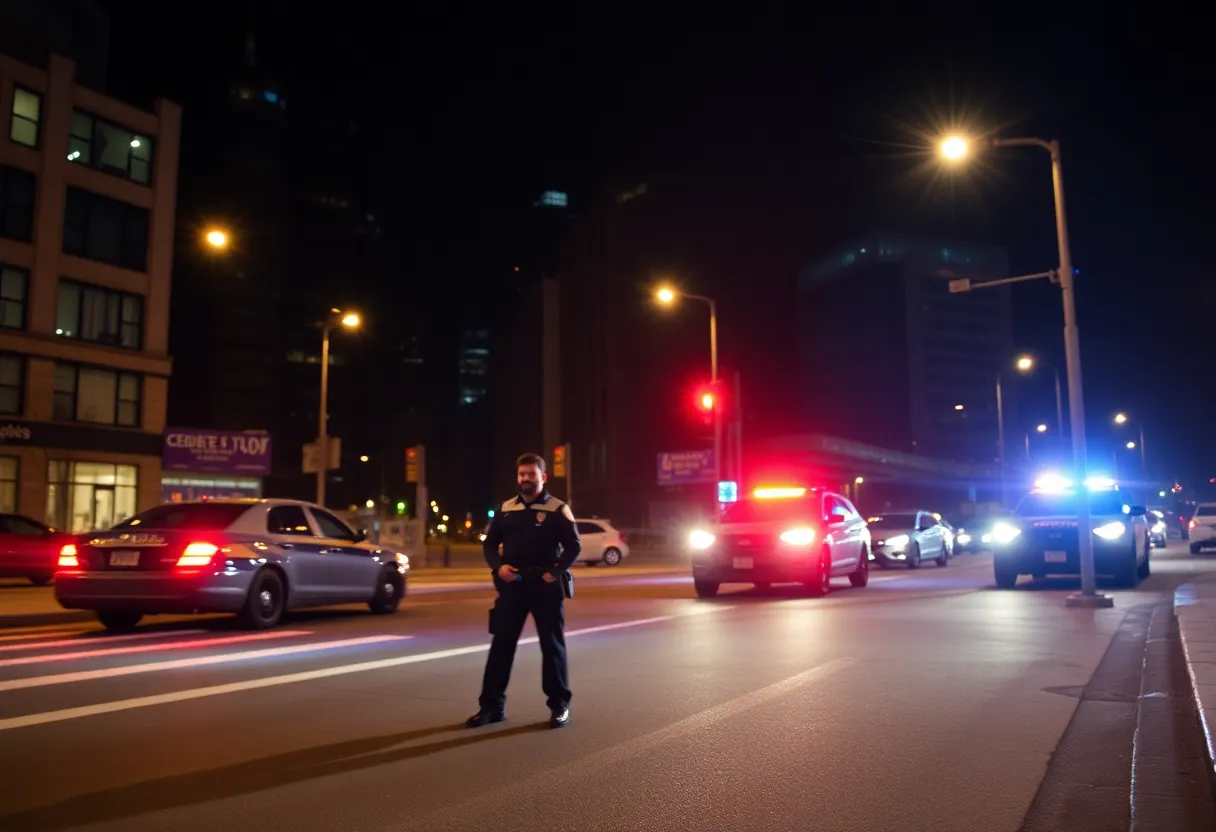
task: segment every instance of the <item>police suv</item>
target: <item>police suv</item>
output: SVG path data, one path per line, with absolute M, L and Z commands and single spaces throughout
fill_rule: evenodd
M 997 522 L 992 529 L 995 580 L 998 588 L 1013 589 L 1020 574 L 1029 574 L 1038 579 L 1050 575 L 1076 575 L 1080 573 L 1078 490 L 1065 480 L 1050 478 L 1036 482 L 1036 488 L 1024 497 L 1011 517 Z M 1085 482 L 1089 497 L 1095 572 L 1112 576 L 1120 586 L 1133 587 L 1150 574 L 1150 530 L 1144 506 L 1133 505 L 1132 499 L 1111 480 L 1093 477 Z

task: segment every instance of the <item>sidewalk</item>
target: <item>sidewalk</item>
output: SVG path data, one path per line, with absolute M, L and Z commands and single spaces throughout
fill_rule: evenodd
M 1216 770 L 1213 766 L 1216 759 L 1216 580 L 1204 580 L 1180 585 L 1174 592 L 1174 610 L 1177 620 L 1193 697 L 1198 712 L 1208 754 L 1207 762 L 1209 773 L 1216 781 Z

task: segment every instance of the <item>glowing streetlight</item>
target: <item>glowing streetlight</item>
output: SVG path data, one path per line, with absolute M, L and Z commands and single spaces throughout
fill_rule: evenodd
M 328 379 L 330 334 L 336 323 L 349 329 L 356 329 L 362 321 L 357 313 L 344 313 L 336 308 L 332 308 L 328 317 L 321 323 L 322 337 L 319 425 L 317 447 L 319 460 L 316 478 L 316 503 L 324 508 L 325 503 L 326 481 L 329 459 L 329 441 L 327 424 L 328 418 Z
M 1136 442 L 1132 441 L 1128 441 L 1126 444 L 1126 448 L 1129 450 L 1135 450 L 1136 446 Z
M 958 136 L 952 136 L 944 139 L 941 144 L 940 149 L 941 153 L 946 159 L 954 161 L 964 158 L 968 152 L 968 142 L 964 137 Z
M 864 482 L 864 478 L 860 476 L 859 476 L 855 478 L 854 483 L 858 485 L 863 484 Z
M 1034 359 L 1029 356 L 1022 356 L 1017 359 L 1016 364 L 1017 369 L 1022 372 L 1027 372 L 1034 368 Z
M 367 455 L 360 455 L 359 459 L 361 463 L 365 463 L 369 462 L 369 456 Z
M 1128 420 L 1128 416 L 1124 413 L 1118 413 L 1114 418 L 1114 423 L 1120 425 L 1124 425 Z
M 953 407 L 955 411 L 960 411 L 960 412 L 965 410 L 965 406 L 962 404 L 957 404 Z
M 368 500 L 367 500 L 365 504 L 366 508 L 371 509 L 375 507 L 375 501 L 370 499 Z
M 227 247 L 229 243 L 229 235 L 225 232 L 219 229 L 211 229 L 205 233 L 204 238 L 205 242 L 211 247 L 215 249 L 223 249 Z
M 1036 428 L 1037 432 L 1042 433 L 1046 433 L 1049 427 L 1045 424 L 1039 424 Z
M 656 300 L 662 304 L 669 305 L 675 302 L 677 295 L 675 291 L 669 287 L 661 287 L 656 291 L 655 296 Z

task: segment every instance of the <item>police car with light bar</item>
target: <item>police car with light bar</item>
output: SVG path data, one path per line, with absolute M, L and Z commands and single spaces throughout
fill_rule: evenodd
M 374 614 L 394 613 L 405 593 L 409 565 L 408 556 L 375 544 L 320 506 L 293 500 L 232 499 L 162 504 L 138 514 L 107 531 L 80 535 L 60 550 L 54 595 L 64 608 L 93 610 L 105 628 L 117 630 L 133 629 L 144 615 L 161 613 L 234 612 L 248 628 L 263 629 L 277 625 L 288 608 L 366 602 Z
M 1089 499 L 1095 570 L 1099 574 L 1110 575 L 1120 586 L 1133 587 L 1150 574 L 1150 530 L 1143 506 L 1135 505 L 1131 497 L 1112 480 L 1101 477 L 1090 477 L 1080 489 L 1059 476 L 1048 476 L 1036 481 L 1034 489 L 1022 499 L 1012 517 L 996 522 L 991 530 L 995 579 L 998 587 L 1008 589 L 1015 586 L 1020 575 L 1028 574 L 1038 579 L 1050 575 L 1076 575 L 1080 573 L 1079 526 L 1079 499 L 1084 488 Z
M 690 531 L 688 540 L 695 591 L 699 597 L 714 597 L 723 583 L 749 583 L 762 588 L 775 583 L 802 583 L 816 596 L 827 594 L 833 577 L 847 577 L 853 587 L 865 587 L 868 582 L 871 539 L 866 523 L 851 502 L 840 494 L 816 488 L 780 486 L 756 488 L 751 496 L 726 505 L 719 523 Z

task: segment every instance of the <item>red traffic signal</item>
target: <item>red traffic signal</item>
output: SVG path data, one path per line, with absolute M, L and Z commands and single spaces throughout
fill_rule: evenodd
M 716 396 L 711 386 L 707 385 L 697 390 L 695 402 L 697 409 L 703 413 L 712 413 L 716 404 Z

